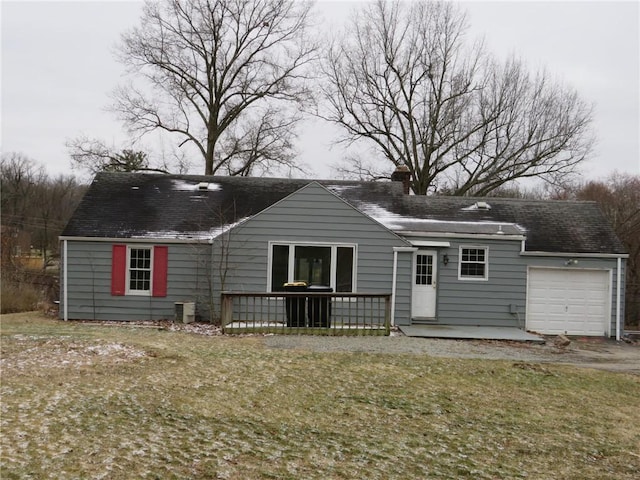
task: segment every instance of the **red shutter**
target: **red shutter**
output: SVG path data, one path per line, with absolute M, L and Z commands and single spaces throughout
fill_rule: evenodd
M 155 246 L 153 249 L 153 286 L 152 297 L 167 297 L 167 280 L 168 258 L 168 246 Z
M 126 265 L 127 249 L 126 245 L 113 245 L 112 250 L 112 266 L 111 289 L 111 294 L 115 296 L 120 296 L 125 295 L 126 287 Z

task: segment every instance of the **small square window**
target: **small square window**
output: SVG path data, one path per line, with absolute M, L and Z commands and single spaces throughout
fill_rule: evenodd
M 459 279 L 480 280 L 488 280 L 488 251 L 487 247 L 460 247 L 459 275 Z

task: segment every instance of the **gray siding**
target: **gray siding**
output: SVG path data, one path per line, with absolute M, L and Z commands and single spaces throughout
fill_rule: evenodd
M 307 186 L 218 238 L 214 243 L 214 263 L 221 266 L 214 274 L 219 276 L 221 270 L 228 273 L 223 288 L 229 291 L 264 292 L 267 287 L 270 273 L 268 268 L 269 242 L 312 242 L 320 244 L 348 243 L 357 245 L 356 272 L 357 292 L 392 293 L 393 247 L 407 246 L 407 243 L 387 229 L 355 209 L 318 184 L 312 184 Z M 396 304 L 396 315 L 406 316 L 409 308 L 406 293 Z
M 111 280 L 112 244 L 126 244 L 126 241 L 108 242 L 68 241 L 67 246 L 68 257 L 66 261 L 68 268 L 68 318 L 72 319 L 124 321 L 170 319 L 174 318 L 175 302 L 182 301 L 198 301 L 198 315 L 208 317 L 208 283 L 206 274 L 210 255 L 209 245 L 168 244 L 167 297 L 135 296 L 111 296 Z M 60 316 L 64 315 L 64 285 L 62 281 Z M 144 245 L 164 245 L 150 242 Z
M 526 265 L 519 261 L 520 241 L 474 240 L 453 240 L 449 248 L 441 249 L 439 253 L 438 283 L 436 315 L 439 323 L 455 325 L 472 325 L 524 327 L 524 316 L 526 301 Z M 458 280 L 459 249 L 460 245 L 472 247 L 488 247 L 488 280 Z M 443 254 L 449 255 L 449 263 L 445 266 L 442 262 Z M 515 305 L 518 314 L 510 314 L 511 305 Z
M 397 276 L 396 285 L 395 325 L 411 325 L 411 302 L 413 275 L 413 252 L 398 252 Z
M 443 324 L 466 325 L 505 326 L 524 328 L 526 319 L 527 273 L 528 267 L 565 267 L 565 263 L 570 257 L 548 257 L 520 255 L 521 242 L 512 240 L 472 240 L 457 239 L 452 241 L 450 247 L 438 250 L 438 261 L 437 322 Z M 465 280 L 458 280 L 459 245 L 489 247 L 489 272 L 487 281 Z M 611 301 L 611 333 L 615 336 L 616 309 L 617 263 L 615 259 L 580 258 L 577 268 L 590 269 L 603 269 L 611 272 L 612 278 Z M 443 265 L 442 260 L 444 253 L 449 256 L 449 265 Z M 622 278 L 624 282 L 624 261 L 622 261 Z M 622 301 L 621 316 L 625 312 Z M 512 314 L 512 307 L 517 312 Z M 624 295 L 624 283 L 622 289 Z

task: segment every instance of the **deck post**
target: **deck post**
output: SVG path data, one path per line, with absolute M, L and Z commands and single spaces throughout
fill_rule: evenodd
M 387 336 L 390 335 L 391 315 L 391 295 L 387 295 L 389 296 L 385 296 L 385 332 Z
M 223 292 L 221 295 L 221 325 L 222 329 L 232 321 L 233 315 L 233 297 L 227 295 Z

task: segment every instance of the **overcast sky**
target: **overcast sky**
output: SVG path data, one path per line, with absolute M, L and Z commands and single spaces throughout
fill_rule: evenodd
M 122 80 L 123 68 L 114 59 L 113 51 L 121 32 L 137 24 L 142 4 L 138 2 L 110 1 L 39 2 L 25 1 L 14 2 L 1 0 L 1 152 L 20 152 L 45 165 L 51 174 L 72 173 L 65 141 L 83 134 L 118 144 L 125 138 L 122 127 L 106 107 L 109 102 L 108 93 Z M 468 14 L 472 35 L 484 35 L 488 50 L 501 57 L 514 53 L 527 61 L 531 68 L 546 67 L 554 75 L 576 88 L 584 99 L 596 106 L 594 127 L 599 141 L 592 159 L 581 168 L 588 179 L 602 177 L 616 171 L 640 174 L 640 1 L 569 2 L 473 1 L 462 3 Z M 329 146 L 337 131 L 315 123 L 303 130 L 298 147 L 301 158 L 320 178 L 332 175 L 330 165 L 341 158 L 341 149 Z M 319 12 L 335 24 L 345 17 L 354 3 L 322 1 L 318 5 Z M 202 166 L 196 163 L 193 173 L 201 173 Z

